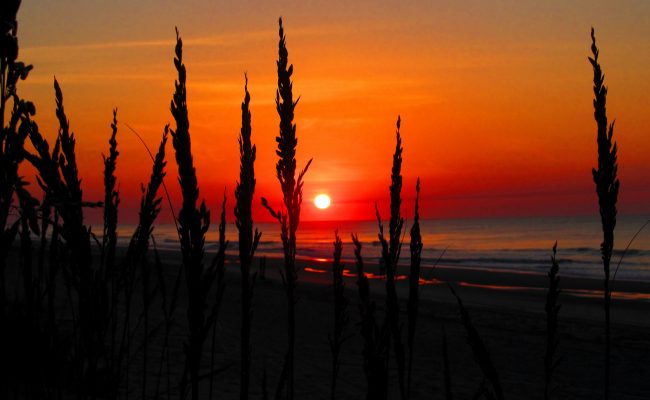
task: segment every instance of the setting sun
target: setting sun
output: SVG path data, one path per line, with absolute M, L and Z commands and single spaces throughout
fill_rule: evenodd
M 326 194 L 320 194 L 315 197 L 314 202 L 315 206 L 319 209 L 325 209 L 329 208 L 331 204 L 331 200 L 329 196 Z

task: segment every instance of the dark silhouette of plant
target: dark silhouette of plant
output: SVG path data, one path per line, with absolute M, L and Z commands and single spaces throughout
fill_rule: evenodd
M 117 133 L 117 109 L 113 109 L 113 119 L 111 125 L 111 135 L 109 139 L 109 151 L 108 156 L 102 155 L 104 166 L 104 195 L 103 230 L 101 252 L 100 260 L 102 265 L 101 267 L 105 274 L 104 278 L 107 283 L 110 294 L 110 316 L 111 342 L 110 347 L 111 351 L 109 363 L 115 367 L 116 356 L 115 352 L 116 346 L 117 322 L 117 317 L 116 313 L 118 300 L 119 276 L 118 272 L 115 267 L 115 260 L 117 240 L 117 232 L 118 209 L 120 200 L 119 192 L 116 188 L 116 181 L 115 173 L 118 154 L 116 137 Z M 43 220 L 46 221 L 45 215 Z
M 296 232 L 299 224 L 302 199 L 303 178 L 311 163 L 310 159 L 296 180 L 296 149 L 297 143 L 296 126 L 293 122 L 294 116 L 294 111 L 299 99 L 294 102 L 293 97 L 291 76 L 293 72 L 293 66 L 288 64 L 288 51 L 286 47 L 286 39 L 280 17 L 279 22 L 279 55 L 277 63 L 278 81 L 278 88 L 276 92 L 276 108 L 280 118 L 280 132 L 276 139 L 278 146 L 276 153 L 279 159 L 276 165 L 277 177 L 280 183 L 285 211 L 272 209 L 265 198 L 262 198 L 262 204 L 281 225 L 281 236 L 284 253 L 284 265 L 283 280 L 286 290 L 288 311 L 288 347 L 277 393 L 281 393 L 281 388 L 286 380 L 286 395 L 288 400 L 294 400 L 294 359 L 295 337 L 295 305 L 297 301 L 295 293 L 297 274 L 295 263 L 296 249 Z
M 461 316 L 461 320 L 467 334 L 467 341 L 472 350 L 475 361 L 480 368 L 484 376 L 484 381 L 479 391 L 489 398 L 495 398 L 498 400 L 503 400 L 503 393 L 497 371 L 493 364 L 487 348 L 473 324 L 469 315 L 461 299 L 452 286 L 447 285 L 457 300 Z M 492 388 L 491 392 L 485 385 L 485 381 L 489 382 Z
M 109 152 L 108 157 L 103 155 L 104 167 L 104 226 L 102 241 L 102 261 L 106 274 L 114 274 L 115 253 L 116 249 L 117 237 L 116 233 L 118 214 L 118 208 L 120 200 L 119 196 L 119 192 L 116 188 L 116 179 L 115 175 L 116 163 L 118 156 L 116 134 L 117 136 L 117 109 L 113 109 L 113 120 L 111 124 L 112 132 L 109 142 Z
M 604 398 L 609 399 L 610 383 L 610 305 L 611 301 L 610 280 L 610 264 L 614 243 L 614 231 L 616 224 L 616 216 L 617 212 L 616 205 L 620 185 L 617 175 L 617 144 L 612 142 L 614 123 L 609 125 L 606 113 L 606 106 L 607 88 L 604 84 L 604 76 L 598 60 L 599 52 L 593 27 L 591 33 L 592 42 L 591 49 L 593 57 L 588 57 L 593 68 L 594 96 L 594 115 L 597 125 L 598 165 L 592 172 L 598 198 L 603 234 L 603 241 L 601 245 L 601 249 L 604 271 L 605 346 L 605 379 Z
M 151 270 L 148 261 L 147 254 L 149 246 L 149 241 L 152 235 L 154 222 L 160 211 L 162 198 L 158 196 L 158 192 L 161 186 L 166 173 L 163 171 L 166 165 L 165 156 L 165 146 L 167 141 L 168 129 L 166 125 L 162 138 L 153 166 L 150 180 L 146 190 L 143 188 L 140 210 L 140 221 L 132 240 L 137 248 L 136 253 L 137 264 L 141 265 L 141 276 L 143 309 L 144 315 L 142 385 L 142 398 L 146 398 L 147 386 L 148 348 L 149 320 L 149 309 L 154 296 L 150 286 L 150 282 Z
M 408 310 L 408 347 L 409 355 L 408 374 L 407 397 L 410 398 L 412 378 L 412 371 L 415 335 L 419 308 L 419 288 L 420 274 L 421 254 L 423 246 L 420 229 L 419 220 L 419 207 L 420 181 L 418 177 L 416 184 L 416 196 L 414 218 L 413 226 L 410 231 L 410 262 L 409 285 L 409 294 L 407 310 Z
M 171 132 L 183 201 L 178 217 L 180 242 L 188 296 L 187 314 L 189 329 L 188 339 L 184 346 L 187 359 L 187 368 L 189 372 L 192 399 L 197 400 L 199 396 L 199 381 L 203 348 L 204 342 L 217 317 L 218 303 L 209 308 L 208 295 L 217 276 L 217 270 L 214 262 L 208 267 L 204 267 L 204 244 L 210 221 L 210 214 L 203 200 L 198 208 L 199 189 L 192 156 L 186 95 L 186 70 L 182 58 L 182 41 L 176 29 L 176 43 L 174 64 L 178 74 L 170 109 L 176 124 L 176 129 Z
M 332 356 L 331 398 L 332 400 L 336 399 L 336 382 L 340 367 L 339 361 L 340 350 L 347 337 L 343 335 L 349 321 L 347 311 L 347 307 L 349 302 L 345 294 L 345 285 L 343 279 L 343 267 L 341 263 L 342 243 L 337 231 L 335 235 L 333 259 L 332 271 L 334 302 L 334 329 L 332 334 L 327 336 Z
M 25 121 L 35 114 L 35 109 L 33 104 L 20 98 L 17 93 L 17 84 L 19 80 L 25 80 L 33 67 L 18 61 L 17 13 L 21 3 L 21 0 L 6 0 L 0 7 L 0 319 L 4 315 L 6 303 L 6 289 L 5 276 L 6 262 L 9 250 L 18 231 L 20 222 L 16 220 L 8 227 L 10 212 L 15 194 L 20 203 L 29 204 L 34 203 L 25 187 L 27 183 L 18 175 L 18 168 L 24 157 L 24 143 L 28 134 L 29 126 Z M 30 224 L 35 232 L 39 232 L 36 222 L 35 215 L 28 215 L 28 209 L 24 209 L 22 215 L 30 220 Z M 6 114 L 11 106 L 8 121 Z
M 248 398 L 250 375 L 250 329 L 252 318 L 252 300 L 255 276 L 251 276 L 250 269 L 255 251 L 262 234 L 256 229 L 253 233 L 252 204 L 256 182 L 254 168 L 256 153 L 256 147 L 251 142 L 251 128 L 250 95 L 247 89 L 248 79 L 245 75 L 245 93 L 244 100 L 241 105 L 242 115 L 242 125 L 239 140 L 240 164 L 240 173 L 235 192 L 236 203 L 235 208 L 236 227 L 239 233 L 239 251 L 241 278 L 241 348 L 240 399 L 244 400 Z
M 396 125 L 396 146 L 392 166 L 390 192 L 391 200 L 390 204 L 389 241 L 386 240 L 380 214 L 377 205 L 375 205 L 376 216 L 379 227 L 378 237 L 382 247 L 382 259 L 386 269 L 386 324 L 388 325 L 389 337 L 392 341 L 397 363 L 399 387 L 401 397 L 406 398 L 405 381 L 405 361 L 404 348 L 401 337 L 401 329 L 399 319 L 399 304 L 395 284 L 395 277 L 401 249 L 401 237 L 404 220 L 400 215 L 402 179 L 401 173 L 402 151 L 400 131 L 401 120 L 399 116 Z
M 75 344 L 75 366 L 79 393 L 89 393 L 108 390 L 97 383 L 102 371 L 98 371 L 98 364 L 107 357 L 104 340 L 110 323 L 108 297 L 104 272 L 99 268 L 93 268 L 90 229 L 84 225 L 83 207 L 101 207 L 102 203 L 89 203 L 83 201 L 81 182 L 78 174 L 75 151 L 75 137 L 70 131 L 63 105 L 63 96 L 56 78 L 54 84 L 57 108 L 56 113 L 59 124 L 59 132 L 51 154 L 48 143 L 41 135 L 36 124 L 25 116 L 24 123 L 29 125 L 29 136 L 38 155 L 26 153 L 25 157 L 32 163 L 39 173 L 38 182 L 45 193 L 45 197 L 50 200 L 63 220 L 61 235 L 70 254 L 69 265 L 63 270 L 69 294 L 72 290 L 76 296 L 77 313 L 74 312 L 74 302 L 70 304 L 73 315 Z
M 556 350 L 559 342 L 558 335 L 558 314 L 561 307 L 558 303 L 558 298 L 560 293 L 559 284 L 559 265 L 556 258 L 557 250 L 557 241 L 553 247 L 553 254 L 551 257 L 551 267 L 548 273 L 549 285 L 546 300 L 545 310 L 547 318 L 547 336 L 546 351 L 544 359 L 545 373 L 545 384 L 544 399 L 548 400 L 550 395 L 552 375 L 559 362 L 555 355 Z
M 367 385 L 366 400 L 388 399 L 388 332 L 385 324 L 380 328 L 375 319 L 376 304 L 370 298 L 369 282 L 364 270 L 364 264 L 361 252 L 362 245 L 357 236 L 352 234 L 352 238 L 356 263 L 357 283 L 360 301 L 359 308 L 361 319 L 361 334 L 363 341 L 363 367 Z

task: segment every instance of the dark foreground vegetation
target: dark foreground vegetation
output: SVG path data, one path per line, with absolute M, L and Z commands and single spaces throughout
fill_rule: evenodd
M 598 342 L 581 342 L 568 334 L 581 329 L 560 324 L 560 279 L 555 247 L 550 255 L 545 322 L 520 320 L 519 331 L 540 328 L 544 335 L 531 335 L 535 356 L 491 353 L 496 327 L 483 319 L 478 327 L 458 288 L 449 285 L 451 303 L 433 304 L 420 301 L 420 255 L 423 246 L 419 225 L 419 179 L 415 189 L 416 203 L 410 230 L 408 295 L 401 299 L 396 288 L 396 269 L 400 260 L 406 223 L 402 213 L 402 158 L 401 119 L 397 120 L 395 149 L 390 177 L 390 212 L 387 229 L 376 205 L 384 288 L 379 294 L 367 278 L 362 243 L 352 234 L 355 251 L 356 294 L 346 286 L 341 262 L 342 238 L 334 233 L 332 287 L 321 297 L 322 288 L 300 285 L 296 253 L 304 179 L 311 161 L 298 173 L 296 157 L 297 139 L 294 111 L 299 102 L 292 92 L 292 73 L 282 19 L 279 25 L 277 112 L 280 117 L 276 167 L 282 195 L 282 207 L 275 209 L 264 199 L 263 204 L 280 225 L 284 256 L 280 273 L 284 292 L 283 306 L 271 292 L 269 282 L 258 280 L 254 271 L 255 251 L 261 237 L 252 220 L 256 150 L 252 140 L 250 96 L 246 77 L 239 142 L 240 172 L 234 196 L 236 226 L 238 230 L 239 295 L 231 285 L 226 294 L 226 193 L 218 214 L 219 248 L 211 258 L 205 252 L 205 238 L 214 216 L 201 198 L 193 159 L 186 89 L 187 73 L 183 58 L 183 42 L 177 30 L 174 64 L 177 74 L 170 107 L 174 125 L 164 127 L 149 179 L 143 187 L 138 224 L 124 252 L 117 248 L 117 226 L 120 198 L 115 168 L 119 161 L 117 109 L 113 114 L 104 165 L 105 197 L 100 203 L 84 197 L 76 159 L 75 138 L 65 111 L 62 87 L 54 80 L 58 132 L 44 134 L 34 120 L 35 106 L 18 95 L 17 84 L 28 77 L 31 67 L 18 61 L 17 21 L 18 0 L 6 0 L 0 7 L 1 109 L 0 166 L 0 398 L 193 398 L 305 398 L 305 393 L 295 390 L 301 380 L 309 380 L 313 398 L 466 398 L 505 399 L 510 388 L 512 396 L 547 399 L 578 395 L 558 373 L 566 357 L 583 357 L 591 364 L 593 356 L 571 346 L 589 346 L 594 354 L 601 354 Z M 613 125 L 607 125 L 606 93 L 593 30 L 592 44 L 598 161 L 593 173 L 603 226 L 604 304 L 602 395 L 607 399 L 610 393 L 612 348 L 610 271 L 618 190 L 616 144 L 612 142 Z M 163 202 L 164 180 L 169 171 L 166 145 L 170 135 L 182 198 L 175 221 L 180 244 L 180 256 L 161 256 L 156 247 L 154 227 Z M 497 367 L 506 361 L 538 369 L 537 393 L 522 393 L 510 369 L 505 377 Z M 295 365 L 328 350 L 329 361 L 313 368 L 327 377 L 315 380 Z M 270 307 L 286 313 L 286 334 L 271 337 L 268 333 Z M 102 237 L 97 237 L 83 217 L 89 207 L 103 207 Z M 20 163 L 30 163 L 36 171 L 37 186 L 29 187 L 19 172 Z M 301 302 L 316 307 L 311 314 L 329 316 L 306 321 Z M 301 324 L 310 324 L 321 337 L 301 336 Z M 252 312 L 255 297 L 266 296 L 261 303 L 262 312 Z M 23 284 L 8 291 L 9 281 Z M 470 373 L 472 380 L 458 378 Z M 237 348 L 238 357 L 229 356 Z

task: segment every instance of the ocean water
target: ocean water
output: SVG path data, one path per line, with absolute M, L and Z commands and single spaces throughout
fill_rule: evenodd
M 557 257 L 563 275 L 599 278 L 603 276 L 599 245 L 603 241 L 599 217 L 588 217 L 472 218 L 461 219 L 425 220 L 420 223 L 424 246 L 422 254 L 424 267 L 441 266 L 501 270 L 523 273 L 546 273 L 549 267 L 553 244 L 557 241 L 558 245 Z M 356 233 L 363 244 L 363 256 L 367 261 L 379 260 L 381 249 L 377 236 L 377 222 L 344 221 L 340 222 L 318 222 L 304 221 L 299 225 L 297 257 L 305 259 L 332 260 L 334 232 L 338 231 L 344 243 L 343 259 L 349 263 L 354 259 L 350 233 Z M 615 233 L 615 251 L 612 260 L 612 272 L 621 261 L 616 280 L 650 281 L 650 225 L 641 231 L 620 260 L 621 256 L 633 237 L 650 217 L 644 216 L 619 216 Z M 283 257 L 278 223 L 260 223 L 255 226 L 263 233 L 257 254 L 270 257 Z M 178 237 L 174 225 L 156 225 L 154 232 L 158 246 L 167 249 L 179 249 Z M 405 269 L 409 261 L 409 230 L 412 224 L 407 220 L 401 259 Z M 212 225 L 207 238 L 205 250 L 209 253 L 218 249 L 216 225 Z M 237 254 L 237 231 L 234 224 L 228 224 L 229 254 Z M 121 226 L 119 232 L 121 240 L 125 243 L 135 227 Z

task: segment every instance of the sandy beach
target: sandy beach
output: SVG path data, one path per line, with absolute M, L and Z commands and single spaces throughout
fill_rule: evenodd
M 441 334 L 443 327 L 447 331 L 454 396 L 460 399 L 471 398 L 481 383 L 482 376 L 472 357 L 454 298 L 447 287 L 446 281 L 457 286 L 475 325 L 486 344 L 499 373 L 507 399 L 541 398 L 543 394 L 543 361 L 546 323 L 544 311 L 545 277 L 541 275 L 508 273 L 439 267 L 433 271 L 430 284 L 422 286 L 421 314 L 416 335 L 416 352 L 414 362 L 413 399 L 443 398 Z M 567 277 L 561 279 L 560 343 L 558 352 L 562 358 L 554 379 L 555 398 L 599 398 L 602 392 L 603 368 L 603 331 L 601 299 L 596 296 L 600 281 Z M 301 399 L 324 399 L 329 397 L 331 363 L 328 336 L 332 329 L 333 306 L 328 262 L 301 260 L 298 286 L 296 364 L 296 396 Z M 646 399 L 650 397 L 649 368 L 647 361 L 650 357 L 650 305 L 647 301 L 650 283 L 616 282 L 615 291 L 623 294 L 614 296 L 612 307 L 613 326 L 612 399 Z M 267 259 L 266 280 L 259 280 L 255 286 L 252 334 L 252 365 L 251 396 L 262 399 L 262 388 L 265 374 L 269 393 L 273 396 L 286 346 L 286 301 L 279 273 L 281 259 Z M 238 397 L 239 324 L 240 319 L 238 271 L 235 259 L 228 259 L 226 278 L 228 286 L 218 323 L 216 360 L 219 368 L 225 368 L 214 378 L 219 398 L 229 399 Z M 365 395 L 365 379 L 363 375 L 355 277 L 346 277 L 350 324 L 346 332 L 351 337 L 343 346 L 337 399 L 362 399 Z M 184 294 L 182 289 L 173 344 L 176 360 L 182 362 L 181 343 L 184 338 Z M 383 279 L 371 279 L 371 292 L 379 308 L 378 315 L 383 319 L 384 283 Z M 405 293 L 407 283 L 399 280 L 398 291 L 402 305 L 402 321 L 406 320 Z M 162 254 L 170 273 L 177 259 L 177 253 Z M 397 387 L 396 376 L 392 376 L 391 388 Z M 636 298 L 638 293 L 645 293 L 646 300 Z M 390 398 L 398 398 L 398 392 L 393 392 Z M 378 266 L 368 265 L 370 272 Z

